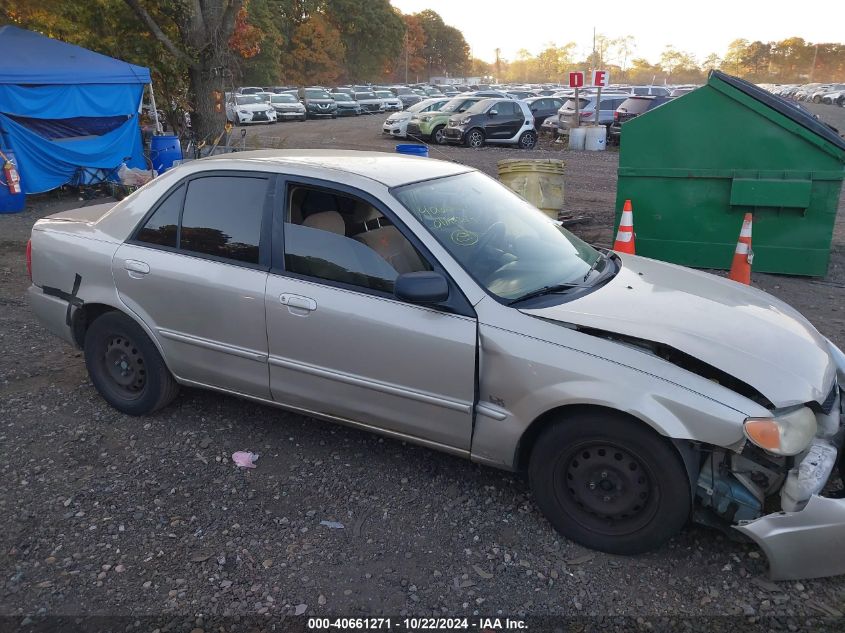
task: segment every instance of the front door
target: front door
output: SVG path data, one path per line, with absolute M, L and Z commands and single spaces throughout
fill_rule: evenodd
M 268 177 L 236 175 L 231 172 L 213 172 L 217 175 L 196 177 L 179 185 L 158 206 L 127 243 L 120 246 L 112 262 L 114 279 L 121 299 L 148 327 L 160 345 L 169 368 L 179 379 L 269 399 L 266 328 L 264 298 L 269 262 L 269 245 L 261 245 L 262 226 L 269 181 Z M 266 264 L 262 264 L 261 250 L 267 248 Z
M 274 249 L 282 233 L 285 253 L 279 260 L 274 250 L 273 268 L 268 278 L 266 298 L 271 393 L 280 403 L 382 429 L 456 449 L 470 450 L 475 385 L 477 326 L 474 315 L 455 314 L 439 306 L 426 307 L 398 301 L 391 292 L 397 274 L 432 269 L 432 264 L 397 226 L 397 219 L 373 197 L 361 192 L 318 181 L 287 182 L 274 222 Z
M 499 139 L 509 139 L 513 137 L 523 125 L 525 119 L 521 110 L 516 102 L 510 101 L 503 101 L 496 104 L 491 108 L 490 113 L 496 111 L 495 115 L 489 117 L 488 130 L 487 137 L 492 140 Z

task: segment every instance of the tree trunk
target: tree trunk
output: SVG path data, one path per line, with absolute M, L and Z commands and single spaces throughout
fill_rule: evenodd
M 195 136 L 198 141 L 205 139 L 208 144 L 212 144 L 214 139 L 222 132 L 226 121 L 225 114 L 225 107 L 222 113 L 215 112 L 215 106 L 214 91 L 222 88 L 219 80 L 213 73 L 211 64 L 202 59 L 199 64 L 190 66 L 189 71 L 190 93 L 192 98 L 191 127 Z

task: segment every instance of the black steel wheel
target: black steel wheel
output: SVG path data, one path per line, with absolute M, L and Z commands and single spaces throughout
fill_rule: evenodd
M 130 415 L 145 415 L 169 404 L 178 393 L 178 385 L 162 359 L 156 347 L 139 325 L 122 313 L 114 311 L 103 314 L 92 323 L 86 332 L 84 344 L 85 362 L 94 386 L 109 404 L 120 411 Z
M 565 536 L 590 548 L 621 554 L 639 553 L 658 548 L 679 531 L 689 518 L 691 506 L 689 477 L 678 452 L 667 440 L 639 422 L 617 413 L 600 410 L 584 410 L 552 424 L 536 438 L 529 463 L 529 479 L 538 504 L 555 528 Z
M 478 148 L 483 147 L 485 140 L 484 133 L 479 128 L 475 128 L 466 133 L 465 142 L 468 147 Z

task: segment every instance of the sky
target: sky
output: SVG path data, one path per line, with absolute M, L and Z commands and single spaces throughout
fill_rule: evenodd
M 779 40 L 796 35 L 810 42 L 845 42 L 845 0 L 808 0 L 801 2 L 778 0 L 709 0 L 695 3 L 676 0 L 651 0 L 572 3 L 565 0 L 529 0 L 525 2 L 498 0 L 390 0 L 402 13 L 415 13 L 429 8 L 439 13 L 446 23 L 460 29 L 471 48 L 474 57 L 490 62 L 495 60 L 495 49 L 500 47 L 502 57 L 512 61 L 522 47 L 536 55 L 549 41 L 561 45 L 572 41 L 578 45 L 576 57 L 583 58 L 591 51 L 593 30 L 613 38 L 631 34 L 636 40 L 635 57 L 644 57 L 655 64 L 667 44 L 694 55 L 699 62 L 712 52 L 723 57 L 730 42 L 740 38 L 765 41 Z

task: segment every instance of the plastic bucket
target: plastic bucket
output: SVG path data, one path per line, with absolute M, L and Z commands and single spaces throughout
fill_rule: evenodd
M 586 136 L 584 149 L 588 151 L 602 151 L 606 149 L 606 140 L 607 130 L 604 125 L 586 127 Z
M 402 154 L 424 157 L 428 157 L 429 155 L 428 147 L 424 145 L 412 144 L 398 144 L 396 147 L 396 152 Z
M 499 180 L 552 218 L 557 219 L 564 203 L 564 161 L 557 159 L 504 159 L 497 162 Z
M 569 136 L 568 149 L 573 150 L 585 150 L 586 128 L 582 127 L 575 127 L 569 129 Z
M 154 170 L 160 174 L 173 166 L 174 161 L 183 159 L 182 150 L 177 136 L 168 135 L 152 136 L 150 147 L 151 160 Z
M 0 182 L 0 213 L 16 213 L 24 210 L 26 196 L 23 192 L 16 194 L 11 193 L 5 179 L 5 173 L 2 173 L 2 182 Z M 5 149 L 4 153 L 9 160 L 15 165 L 20 177 L 20 170 L 13 152 Z M 0 169 L 4 161 L 0 157 Z

